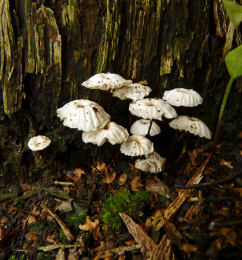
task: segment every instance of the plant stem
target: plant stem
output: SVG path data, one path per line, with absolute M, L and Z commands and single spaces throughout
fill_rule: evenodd
M 221 105 L 218 119 L 215 133 L 214 138 L 214 144 L 216 144 L 217 140 L 220 127 L 224 111 L 227 101 L 231 88 L 232 84 L 234 80 L 235 79 L 231 77 L 227 86 L 225 92 L 222 103 Z

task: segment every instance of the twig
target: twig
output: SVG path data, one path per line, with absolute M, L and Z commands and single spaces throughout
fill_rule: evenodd
M 69 229 L 59 217 L 47 207 L 45 206 L 42 207 L 45 208 L 46 208 L 50 215 L 57 221 L 65 235 L 68 240 L 71 241 L 75 238 L 74 237 Z
M 242 172 L 238 172 L 240 173 L 233 174 L 232 176 L 222 179 L 214 181 L 208 183 L 198 184 L 187 186 L 179 185 L 174 185 L 174 188 L 181 189 L 198 189 L 214 185 L 219 185 L 217 184 L 225 183 L 231 180 L 232 180 L 240 175 L 241 175 Z

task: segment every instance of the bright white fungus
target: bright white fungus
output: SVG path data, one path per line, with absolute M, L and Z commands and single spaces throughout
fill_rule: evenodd
M 40 135 L 33 137 L 28 141 L 28 146 L 30 150 L 35 151 L 39 151 L 44 149 L 50 145 L 51 141 L 48 137 Z
M 125 79 L 121 76 L 117 74 L 111 73 L 107 72 L 109 73 L 102 73 L 96 74 L 88 79 L 88 80 L 83 82 L 82 85 L 83 86 L 90 89 L 97 89 L 104 90 L 115 89 L 130 85 L 132 82 L 132 80 L 127 80 Z
M 127 139 L 129 135 L 127 130 L 123 127 L 119 125 L 114 122 L 109 122 L 104 128 L 99 130 L 87 132 L 83 132 L 82 137 L 82 138 L 85 143 L 90 143 L 88 142 L 95 144 L 99 146 L 103 145 L 106 141 L 110 142 L 112 145 L 121 143 Z
M 145 119 L 153 119 L 162 120 L 162 116 L 166 117 L 167 118 L 173 118 L 177 116 L 176 110 L 165 101 L 161 99 L 150 98 L 146 98 L 141 100 L 133 101 L 129 106 L 129 110 L 132 114 Z
M 62 107 L 58 109 L 57 110 L 57 115 L 60 119 L 64 121 L 63 125 L 71 128 L 75 128 L 79 130 L 86 131 L 94 131 L 103 128 L 110 120 L 110 115 L 107 113 L 105 111 L 100 105 L 92 101 L 83 99 L 78 99 L 80 100 L 75 100 L 70 102 L 66 104 Z
M 158 153 L 154 152 L 146 156 L 146 159 L 137 159 L 135 162 L 135 166 L 136 168 L 146 172 L 157 173 L 163 171 L 166 158 L 161 157 Z
M 138 135 L 145 136 L 149 133 L 148 132 L 150 126 L 151 120 L 145 119 L 142 119 L 135 121 L 131 126 L 130 132 L 134 135 Z M 151 126 L 149 135 L 152 136 L 154 136 L 160 134 L 161 130 L 159 126 L 153 121 Z
M 208 139 L 211 139 L 212 137 L 211 133 L 209 129 L 204 122 L 197 118 L 186 116 L 180 116 L 170 122 L 169 125 L 171 127 L 175 129 L 177 129 L 181 131 L 183 130 L 191 133 L 200 137 L 204 137 Z
M 129 136 L 126 141 L 122 143 L 120 149 L 121 153 L 122 153 L 129 156 L 137 156 L 146 155 L 154 151 L 153 144 L 150 140 L 145 137 L 136 135 L 132 135 L 134 136 Z
M 165 91 L 162 99 L 168 102 L 170 105 L 177 106 L 192 107 L 202 104 L 203 100 L 202 98 L 195 90 L 191 89 L 180 88 L 176 88 L 168 91 Z
M 141 84 L 135 83 L 124 87 L 117 89 L 112 90 L 111 92 L 114 97 L 117 97 L 121 99 L 122 100 L 130 99 L 133 100 L 137 100 L 142 99 L 150 94 L 150 93 L 152 89 L 149 87 Z

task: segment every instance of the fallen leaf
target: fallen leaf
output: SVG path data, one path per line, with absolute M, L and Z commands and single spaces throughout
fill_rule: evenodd
M 59 248 L 58 252 L 55 259 L 58 260 L 65 260 L 65 252 L 63 247 L 61 248 Z
M 116 176 L 116 172 L 114 172 L 110 174 L 107 172 L 105 172 L 105 178 L 102 179 L 103 183 L 109 184 L 113 182 L 114 181 Z
M 93 232 L 94 229 L 98 226 L 99 222 L 99 220 L 98 219 L 94 219 L 96 220 L 92 222 L 89 216 L 87 216 L 86 219 L 86 224 L 82 225 L 79 225 L 79 227 L 81 230 L 90 231 L 88 232 Z
M 150 192 L 156 193 L 167 198 L 170 198 L 170 192 L 168 186 L 164 183 L 157 177 L 156 177 L 150 181 L 148 181 L 148 182 L 145 187 L 146 187 L 146 190 Z
M 121 174 L 119 178 L 118 183 L 120 186 L 125 184 L 126 180 L 127 180 L 128 176 L 126 173 L 122 173 L 124 174 Z
M 141 247 L 141 249 L 142 253 L 148 256 L 150 255 L 156 245 L 154 241 L 145 233 L 141 226 L 135 223 L 129 216 L 125 214 L 120 212 L 119 214 L 123 220 L 129 232 L 134 238 L 136 241 Z
M 64 212 L 69 212 L 73 210 L 72 205 L 72 200 L 70 200 L 68 201 L 63 202 L 58 206 L 57 206 L 56 210 L 58 210 Z
M 143 186 L 143 184 L 139 182 L 140 177 L 138 176 L 136 176 L 136 178 L 135 176 L 131 182 L 131 190 L 134 191 L 138 191 L 138 188 Z

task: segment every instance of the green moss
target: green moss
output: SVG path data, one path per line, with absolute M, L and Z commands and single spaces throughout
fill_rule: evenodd
M 28 231 L 31 232 L 36 232 L 37 234 L 41 234 L 41 236 L 48 235 L 46 234 L 52 233 L 59 228 L 59 227 L 56 222 L 54 220 L 50 222 L 46 221 L 38 221 L 33 225 L 28 227 Z
M 142 211 L 147 204 L 149 203 L 150 199 L 150 194 L 146 192 L 142 191 L 137 191 L 133 196 L 129 190 L 126 189 L 120 193 L 116 195 L 112 195 L 104 202 L 104 206 L 102 214 L 102 219 L 104 223 L 105 224 L 118 232 L 119 231 L 120 231 L 123 225 L 123 222 L 120 216 L 119 217 L 119 212 L 122 212 L 128 215 L 135 220 L 139 220 L 139 211 Z
M 54 258 L 55 257 L 51 256 L 47 253 L 38 253 L 36 257 L 36 260 L 53 260 Z
M 70 228 L 76 233 L 80 231 L 79 226 L 80 224 L 84 224 L 86 220 L 87 212 L 87 210 L 84 210 L 83 212 L 76 214 L 78 213 L 70 213 L 66 215 L 65 220 L 66 225 Z

